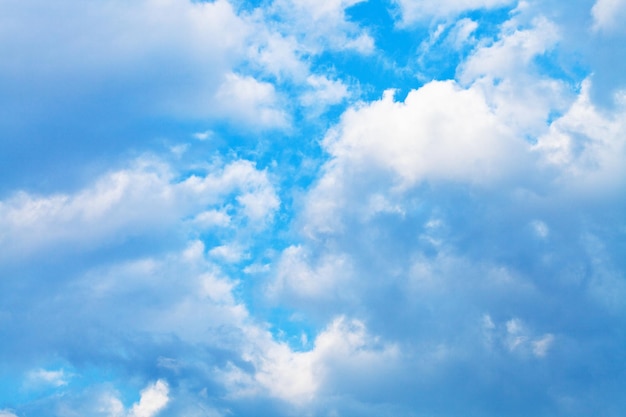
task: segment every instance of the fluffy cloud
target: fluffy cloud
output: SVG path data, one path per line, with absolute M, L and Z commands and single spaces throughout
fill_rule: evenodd
M 142 390 L 139 402 L 134 405 L 130 411 L 129 417 L 153 417 L 157 415 L 159 411 L 163 409 L 167 404 L 169 400 L 168 394 L 169 392 L 169 388 L 166 382 L 162 380 L 158 380 L 152 385 Z
M 594 21 L 594 30 L 603 31 L 612 32 L 610 31 L 620 30 L 619 22 L 626 18 L 626 3 L 622 0 L 597 0 L 591 10 Z
M 501 124 L 488 107 L 481 95 L 472 90 L 464 90 L 451 81 L 431 83 L 417 90 L 411 91 L 403 102 L 396 102 L 391 91 L 387 92 L 381 100 L 370 105 L 344 114 L 340 128 L 325 137 L 324 145 L 333 157 L 343 160 L 351 160 L 358 164 L 365 164 L 383 168 L 390 167 L 404 186 L 410 186 L 425 178 L 438 179 L 455 179 L 464 178 L 479 182 L 490 181 L 490 173 L 499 175 L 512 164 L 507 155 L 517 154 L 518 159 L 521 155 L 520 148 L 505 125 Z
M 552 123 L 549 130 L 539 138 L 533 149 L 542 155 L 546 163 L 561 170 L 561 181 L 587 195 L 607 191 L 611 193 L 623 187 L 625 176 L 623 162 L 626 151 L 626 127 L 623 121 L 626 108 L 619 106 L 610 114 L 603 114 L 591 101 L 589 94 L 590 83 L 587 79 L 583 84 L 580 95 L 564 115 Z
M 541 17 L 528 18 L 520 11 L 515 13 L 492 42 L 481 42 L 457 71 L 459 81 L 432 81 L 410 92 L 398 101 L 390 90 L 379 100 L 351 106 L 321 142 L 329 157 L 316 181 L 302 200 L 303 210 L 295 225 L 302 241 L 283 250 L 272 284 L 268 286 L 269 295 L 323 323 L 339 313 L 357 317 L 389 344 L 397 346 L 407 369 L 394 373 L 396 379 L 410 382 L 412 398 L 420 398 L 420 410 L 455 410 L 436 401 L 435 396 L 454 394 L 476 400 L 481 413 L 503 414 L 489 404 L 495 394 L 519 405 L 503 412 L 513 414 L 540 402 L 557 415 L 567 415 L 573 409 L 561 401 L 585 390 L 584 381 L 568 387 L 540 370 L 545 367 L 562 376 L 576 363 L 595 368 L 586 355 L 598 349 L 612 357 L 618 353 L 610 328 L 625 307 L 608 293 L 624 294 L 622 263 L 615 237 L 623 237 L 624 173 L 623 109 L 617 104 L 609 113 L 600 111 L 589 97 L 589 80 L 579 90 L 543 73 L 536 60 L 554 48 L 561 36 L 555 23 Z M 334 384 L 357 404 L 368 404 L 366 382 L 358 393 Z M 514 392 L 527 392 L 524 400 L 493 385 L 503 371 Z M 578 326 L 581 320 L 593 320 L 599 338 L 593 343 Z M 475 384 L 472 390 L 454 383 L 461 375 Z M 530 388 L 538 385 L 555 389 L 549 394 Z M 619 386 L 601 377 L 611 392 Z M 397 404 L 411 405 L 411 400 L 401 399 Z M 428 378 L 429 386 L 420 383 L 420 378 Z
M 233 385 L 234 392 L 241 396 L 245 396 L 255 392 L 254 383 L 271 395 L 301 407 L 310 407 L 313 401 L 319 401 L 323 399 L 329 384 L 334 384 L 338 376 L 343 372 L 351 372 L 353 378 L 358 378 L 354 373 L 373 382 L 382 369 L 389 368 L 400 356 L 397 346 L 383 343 L 368 333 L 364 324 L 357 320 L 351 320 L 341 316 L 332 319 L 329 325 L 318 334 L 311 349 L 306 351 L 294 351 L 285 344 L 272 341 L 264 334 L 255 329 L 249 329 L 257 343 L 243 356 L 256 365 L 256 373 L 248 379 L 246 384 L 242 387 L 241 370 L 231 369 L 227 380 L 237 381 L 239 387 Z M 233 378 L 233 374 L 238 374 L 240 378 Z M 350 389 L 342 385 L 341 390 Z
M 404 28 L 392 27 L 394 16 L 379 16 L 380 3 L 358 1 L 184 2 L 146 0 L 132 5 L 109 0 L 93 5 L 3 3 L 0 21 L 15 34 L 15 47 L 0 33 L 0 48 L 15 59 L 0 63 L 14 114 L 0 120 L 0 132 L 21 132 L 20 122 L 37 132 L 38 154 L 73 152 L 77 144 L 115 142 L 127 153 L 115 156 L 116 167 L 90 169 L 93 159 L 76 163 L 60 158 L 63 167 L 79 165 L 89 173 L 73 184 L 61 181 L 5 143 L 8 158 L 30 170 L 45 172 L 41 187 L 3 182 L 0 196 L 0 330 L 7 343 L 0 344 L 1 417 L 34 415 L 130 417 L 292 415 L 482 415 L 619 416 L 623 408 L 623 334 L 626 291 L 623 256 L 626 137 L 624 93 L 614 85 L 612 106 L 604 107 L 592 95 L 598 76 L 578 73 L 563 55 L 572 30 L 554 2 L 519 2 L 516 9 L 509 1 L 397 2 Z M 571 6 L 586 16 L 590 43 L 621 38 L 607 19 L 610 3 L 599 0 L 593 9 Z M 436 63 L 442 47 L 453 79 L 429 80 L 413 66 Z M 374 75 L 361 77 L 364 66 L 379 65 L 383 55 L 397 59 L 373 86 Z M 57 124 L 37 124 L 37 108 L 24 105 L 41 85 L 41 116 Z M 72 125 L 97 133 L 98 122 L 107 127 L 102 135 L 76 135 Z M 55 14 L 67 14 L 68 25 L 52 24 Z M 142 119 L 119 117 L 127 110 Z M 56 118 L 79 110 L 77 117 Z M 108 126 L 119 127 L 119 139 Z
M 555 23 L 541 16 L 533 17 L 529 23 L 525 23 L 526 17 L 523 9 L 503 25 L 503 28 L 493 43 L 478 46 L 457 69 L 457 77 L 463 85 L 481 89 L 489 106 L 493 109 L 499 119 L 515 130 L 518 136 L 534 137 L 545 131 L 547 115 L 565 111 L 574 99 L 573 87 L 562 81 L 543 75 L 536 64 L 537 59 L 551 52 L 562 37 Z
M 461 79 L 466 80 L 485 76 L 501 78 L 515 76 L 526 71 L 534 58 L 552 48 L 559 39 L 559 32 L 554 23 L 542 17 L 536 17 L 529 28 L 520 28 L 515 18 L 507 22 L 509 27 L 504 29 L 499 40 L 488 46 L 479 47 L 462 65 Z
M 289 123 L 287 114 L 282 110 L 278 104 L 278 98 L 273 85 L 265 82 L 260 82 L 251 77 L 243 77 L 232 73 L 227 74 L 224 82 L 217 91 L 215 100 L 219 105 L 219 112 L 223 112 L 224 117 L 242 121 L 256 127 L 287 127 Z
M 324 175 L 312 193 L 307 208 L 309 219 L 307 226 L 322 230 L 331 226 L 338 218 L 332 212 L 350 204 L 351 200 L 363 201 L 358 195 L 367 182 L 389 182 L 392 192 L 390 197 L 393 202 L 393 193 L 415 186 L 422 181 L 465 181 L 477 184 L 486 184 L 502 181 L 517 174 L 519 168 L 528 158 L 528 148 L 509 126 L 503 123 L 489 106 L 479 90 L 462 88 L 452 81 L 430 83 L 418 90 L 411 91 L 403 102 L 395 102 L 393 91 L 388 91 L 381 100 L 349 110 L 342 117 L 341 123 L 327 135 L 323 143 L 333 159 L 326 165 Z M 364 184 L 344 184 L 344 178 L 361 178 Z M 370 210 L 381 210 L 372 205 Z
M 40 248 L 61 243 L 95 248 L 103 241 L 136 235 L 147 232 L 157 224 L 161 230 L 166 230 L 184 217 L 198 215 L 196 222 L 206 220 L 206 207 L 221 207 L 223 198 L 237 191 L 236 204 L 240 209 L 240 216 L 260 226 L 266 223 L 278 207 L 279 201 L 266 173 L 255 169 L 254 165 L 247 161 L 237 161 L 225 166 L 221 170 L 203 177 L 191 176 L 181 181 L 177 179 L 167 164 L 149 157 L 141 157 L 132 163 L 130 167 L 104 175 L 93 184 L 73 194 L 58 194 L 47 196 L 37 196 L 22 192 L 0 203 L 3 233 L 0 237 L 0 243 L 4 248 L 4 258 L 26 255 Z

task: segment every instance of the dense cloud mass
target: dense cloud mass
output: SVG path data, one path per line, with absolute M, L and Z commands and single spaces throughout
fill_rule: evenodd
M 625 1 L 577 0 L 566 4 L 550 0 L 318 0 L 181 0 L 24 2 L 8 0 L 0 8 L 0 190 L 0 417 L 54 416 L 149 417 L 296 416 L 546 416 L 623 416 L 626 378 L 626 108 Z

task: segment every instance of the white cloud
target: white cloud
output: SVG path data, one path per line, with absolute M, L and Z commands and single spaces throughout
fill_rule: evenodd
M 134 406 L 125 407 L 117 390 L 104 391 L 83 415 L 154 417 L 169 406 L 168 415 L 222 415 L 213 406 L 224 406 L 224 415 L 252 411 L 260 415 L 278 415 L 287 402 L 293 415 L 405 415 L 411 412 L 447 412 L 436 401 L 450 392 L 488 402 L 499 393 L 499 376 L 507 374 L 513 392 L 525 392 L 526 371 L 518 364 L 541 359 L 552 376 L 564 371 L 553 358 L 564 328 L 583 354 L 596 351 L 576 331 L 578 314 L 559 290 L 572 294 L 590 321 L 604 319 L 595 302 L 615 316 L 623 312 L 625 288 L 619 266 L 611 268 L 615 247 L 604 248 L 601 237 L 581 237 L 579 228 L 596 228 L 598 215 L 562 198 L 562 184 L 574 190 L 604 188 L 610 204 L 623 195 L 625 146 L 624 109 L 599 110 L 590 101 L 586 85 L 571 107 L 562 83 L 538 74 L 533 60 L 551 49 L 561 38 L 555 24 L 540 17 L 523 27 L 512 19 L 493 42 L 481 43 L 458 72 L 460 81 L 429 82 L 398 100 L 390 90 L 379 100 L 352 106 L 321 143 L 330 156 L 304 198 L 285 210 L 297 217 L 287 234 L 282 227 L 261 238 L 263 254 L 247 242 L 271 223 L 280 203 L 271 176 L 248 161 L 219 162 L 194 175 L 155 158 L 140 157 L 124 169 L 113 170 L 75 192 L 40 195 L 23 192 L 0 201 L 0 245 L 3 267 L 21 256 L 27 256 L 1 284 L 12 311 L 1 324 L 37 356 L 42 345 L 77 358 L 123 375 L 120 386 L 170 375 L 145 387 Z M 267 79 L 297 84 L 293 99 L 314 110 L 315 105 L 339 104 L 351 94 L 343 82 L 328 75 L 312 74 L 306 57 L 326 48 L 372 50 L 372 38 L 345 17 L 345 9 L 357 1 L 278 1 L 273 8 L 302 26 L 285 29 L 277 18 L 257 41 L 241 41 L 234 24 L 232 49 L 243 46 L 266 72 L 261 77 L 233 71 L 228 53 L 198 98 L 200 107 L 223 101 L 222 109 L 210 111 L 254 128 L 285 127 L 289 122 L 276 86 Z M 445 17 L 477 7 L 497 7 L 497 1 L 441 2 L 437 11 L 431 2 L 400 2 L 417 13 Z M 138 236 L 151 241 L 152 234 L 171 229 L 174 242 L 166 250 L 141 244 L 115 254 L 110 241 Z M 221 7 L 233 14 L 228 3 L 219 1 L 189 5 L 166 1 L 153 29 L 170 21 L 166 14 L 183 9 L 195 16 L 198 7 Z M 30 279 L 31 265 L 50 257 L 51 249 L 62 253 L 59 262 L 70 271 L 53 265 L 49 280 Z M 472 40 L 477 23 L 464 18 L 450 32 L 446 41 L 459 47 Z M 65 387 L 70 377 L 62 371 L 38 369 L 31 378 L 49 386 Z M 284 306 L 296 310 L 283 329 L 262 319 Z M 251 263 L 239 283 L 236 263 L 249 259 Z M 323 329 L 306 335 L 295 321 L 311 319 L 301 326 Z M 88 258 L 79 256 L 85 247 L 104 249 Z M 259 316 L 243 302 L 249 296 L 274 298 L 251 301 Z M 254 407 L 268 403 L 280 410 L 271 414 Z M 528 133 L 540 132 L 536 146 L 524 139 Z M 381 403 L 398 404 L 396 409 L 379 413 Z M 194 135 L 200 141 L 212 137 L 208 130 Z M 577 284 L 560 288 L 562 276 Z M 250 31 L 248 16 L 240 29 Z M 588 252 L 576 250 L 581 239 Z M 445 35 L 445 24 L 433 39 Z M 623 231 L 610 230 L 619 240 Z M 565 108 L 562 117 L 550 113 Z M 5 409 L 0 417 L 14 417 Z
M 462 12 L 480 9 L 487 9 L 513 5 L 515 0 L 424 0 L 420 1 L 408 0 L 394 0 L 401 10 L 402 24 L 407 25 L 417 22 L 423 21 L 427 21 L 433 18 L 445 18 L 454 17 Z
M 300 405 L 305 405 L 314 399 L 324 384 L 333 379 L 344 370 L 359 374 L 364 378 L 375 378 L 376 374 L 399 358 L 400 353 L 395 345 L 380 343 L 377 338 L 368 333 L 364 324 L 357 320 L 350 320 L 344 317 L 335 317 L 326 328 L 317 335 L 312 349 L 304 352 L 294 352 L 287 345 L 269 340 L 257 345 L 257 351 L 251 351 L 245 356 L 256 365 L 257 370 L 253 379 L 273 396 Z M 262 333 L 251 337 L 259 342 L 263 341 Z
M 535 220 L 531 222 L 531 226 L 536 236 L 542 239 L 546 239 L 549 236 L 550 230 L 546 223 L 540 220 Z
M 593 23 L 593 29 L 597 31 L 611 32 L 617 30 L 623 30 L 623 22 L 626 17 L 626 1 L 622 0 L 597 0 L 591 10 L 594 22 Z
M 392 168 L 402 186 L 410 186 L 424 179 L 463 179 L 480 183 L 488 182 L 503 175 L 513 164 L 512 152 L 523 158 L 523 148 L 506 125 L 502 124 L 491 110 L 480 93 L 471 89 L 463 89 L 451 81 L 430 83 L 417 90 L 411 91 L 403 102 L 395 102 L 392 92 L 386 92 L 382 99 L 367 106 L 350 110 L 343 115 L 340 125 L 325 138 L 324 145 L 331 155 L 341 161 L 372 165 L 383 169 Z
M 282 30 L 299 38 L 306 50 L 315 54 L 326 48 L 334 50 L 354 50 L 363 54 L 369 54 L 373 52 L 374 46 L 373 40 L 362 28 L 346 19 L 345 10 L 349 7 L 366 0 L 275 0 L 272 4 L 270 11 L 279 15 L 287 24 Z
M 465 82 L 476 79 L 481 76 L 496 77 L 504 78 L 527 72 L 532 59 L 538 55 L 540 55 L 553 48 L 560 36 L 557 26 L 552 22 L 542 17 L 536 17 L 529 28 L 520 29 L 515 18 L 506 23 L 510 29 L 503 32 L 500 39 L 491 45 L 480 47 L 463 63 L 460 78 Z
M 205 245 L 200 241 L 192 241 L 183 250 L 152 257 L 140 258 L 103 267 L 95 268 L 85 272 L 71 283 L 72 291 L 62 296 L 70 304 L 83 300 L 90 300 L 90 305 L 82 309 L 83 320 L 94 320 L 115 326 L 115 317 L 124 317 L 126 329 L 142 332 L 152 332 L 176 335 L 181 340 L 191 343 L 205 342 L 215 329 L 245 326 L 249 315 L 245 306 L 238 302 L 233 294 L 238 282 L 227 278 L 217 265 L 213 264 L 207 256 Z M 218 337 L 213 343 L 220 343 Z
M 542 75 L 540 70 L 535 66 L 535 59 L 554 49 L 561 38 L 560 30 L 555 23 L 542 16 L 535 16 L 526 24 L 526 13 L 519 13 L 503 24 L 500 34 L 493 43 L 482 43 L 457 69 L 457 77 L 461 85 L 481 90 L 486 102 L 501 122 L 511 127 L 517 135 L 534 137 L 543 133 L 546 128 L 546 120 L 551 112 L 560 112 L 566 110 L 573 100 L 572 88 L 562 81 Z
M 157 380 L 155 383 L 142 390 L 140 399 L 138 403 L 134 404 L 129 413 L 129 417 L 154 417 L 169 403 L 169 385 L 163 380 Z
M 122 403 L 118 398 L 110 394 L 99 398 L 98 411 L 102 413 L 108 417 L 120 417 L 124 416 L 124 407 Z
M 329 18 L 335 21 L 343 20 L 345 9 L 356 4 L 363 2 L 364 0 L 320 0 L 322 1 L 314 0 L 294 0 L 290 2 L 293 6 L 303 9 L 310 14 L 313 20 L 320 20 L 325 18 Z
M 486 345 L 489 350 L 498 349 L 502 349 L 510 354 L 525 358 L 523 357 L 546 358 L 556 339 L 553 334 L 549 333 L 538 336 L 527 325 L 524 321 L 518 318 L 512 318 L 501 324 L 495 324 L 490 315 L 486 314 L 482 320 L 482 332 Z
M 193 134 L 192 136 L 196 139 L 202 141 L 208 140 L 213 137 L 213 133 L 214 134 L 211 130 L 206 130 L 208 131 L 198 132 Z
M 300 99 L 301 103 L 307 107 L 319 108 L 323 109 L 327 106 L 341 103 L 345 99 L 349 96 L 348 88 L 341 81 L 328 79 L 327 77 L 318 75 L 312 75 L 307 78 L 307 83 L 311 88 L 311 90 L 303 94 Z
M 547 334 L 542 337 L 532 342 L 532 350 L 533 354 L 537 357 L 545 357 L 547 354 L 551 346 L 554 341 L 554 336 L 551 334 Z
M 474 40 L 473 39 L 472 35 L 478 28 L 478 23 L 468 18 L 464 18 L 456 22 L 451 30 L 448 36 L 448 40 L 456 49 L 460 49 L 467 44 L 472 44 Z
M 18 417 L 15 413 L 14 415 L 11 411 L 4 409 L 6 410 L 0 410 L 0 417 Z
M 300 56 L 305 51 L 301 51 L 302 45 L 292 36 L 288 34 L 284 35 L 276 32 L 267 32 L 264 40 L 252 45 L 249 52 L 252 61 L 257 63 L 268 73 L 274 76 L 280 81 L 284 79 L 292 79 L 301 82 L 305 79 L 310 70 L 308 65 Z
M 243 249 L 235 245 L 223 245 L 210 249 L 209 253 L 212 257 L 223 260 L 229 263 L 237 263 L 241 261 L 246 255 Z
M 79 105 L 81 98 L 94 96 L 103 101 L 111 102 L 110 94 L 121 98 L 105 110 L 117 117 L 164 117 L 179 120 L 212 120 L 225 118 L 235 124 L 244 123 L 250 127 L 283 128 L 290 126 L 290 103 L 277 93 L 276 86 L 290 81 L 309 93 L 316 88 L 309 83 L 311 58 L 320 54 L 328 47 L 337 50 L 354 50 L 367 54 L 374 50 L 373 39 L 355 24 L 346 20 L 345 9 L 361 1 L 303 1 L 281 0 L 239 15 L 228 0 L 205 2 L 164 0 L 146 0 L 130 3 L 114 0 L 78 5 L 68 0 L 32 5 L 11 2 L 0 4 L 0 24 L 12 30 L 0 32 L 0 52 L 16 59 L 0 63 L 0 71 L 15 87 L 0 106 L 19 109 L 22 118 L 33 117 L 36 124 L 44 116 L 31 113 L 32 106 L 45 104 L 51 110 L 60 99 L 69 102 L 54 111 L 63 113 L 61 107 Z M 320 97 L 336 101 L 337 89 L 329 96 L 329 88 L 320 85 Z M 101 112 L 90 110 L 85 116 L 96 119 Z
M 337 289 L 344 286 L 351 278 L 351 270 L 350 261 L 346 256 L 327 254 L 313 261 L 305 248 L 298 246 L 291 246 L 283 251 L 278 267 L 277 276 L 270 289 L 271 293 L 275 296 L 279 295 L 296 300 L 301 299 L 331 299 L 349 297 L 349 294 L 338 293 Z
M 463 89 L 453 81 L 429 83 L 417 90 L 411 91 L 403 102 L 394 101 L 394 92 L 388 90 L 380 101 L 354 107 L 345 112 L 340 123 L 329 132 L 322 144 L 333 158 L 325 165 L 322 177 L 308 198 L 306 227 L 321 231 L 340 227 L 339 220 L 333 211 L 340 210 L 356 198 L 369 181 L 383 182 L 390 177 L 391 193 L 386 195 L 393 200 L 394 192 L 400 193 L 425 181 L 460 182 L 486 185 L 502 181 L 515 174 L 528 161 L 529 151 L 527 146 L 507 124 L 503 123 L 486 101 L 480 89 Z M 344 181 L 355 181 L 350 185 Z
M 26 384 L 28 387 L 32 387 L 51 386 L 57 388 L 67 385 L 69 381 L 68 380 L 71 375 L 67 375 L 66 372 L 62 369 L 54 371 L 42 369 L 38 369 L 28 373 L 26 380 Z
M 529 331 L 523 321 L 517 318 L 513 318 L 505 323 L 506 335 L 504 338 L 504 342 L 509 351 L 513 353 L 523 354 L 532 353 L 535 357 L 540 358 L 545 357 L 554 341 L 555 337 L 550 333 L 537 337 L 533 336 L 532 332 Z
M 623 162 L 626 154 L 626 125 L 624 118 L 626 107 L 616 107 L 613 112 L 608 114 L 597 109 L 589 97 L 590 81 L 586 80 L 583 84 L 581 91 L 576 100 L 564 114 L 551 123 L 549 130 L 539 138 L 533 149 L 538 153 L 545 163 L 559 170 L 559 182 L 567 188 L 586 194 L 602 194 L 623 186 L 626 173 Z
M 54 3 L 40 2 L 28 5 L 17 2 L 5 2 L 0 8 L 0 14 L 12 27 L 10 39 L 5 31 L 0 37 L 0 50 L 17 59 L 0 64 L 0 72 L 11 78 L 26 101 L 33 93 L 29 85 L 41 83 L 36 92 L 38 98 L 52 100 L 58 95 L 102 94 L 94 86 L 109 82 L 124 90 L 125 103 L 120 104 L 143 109 L 135 114 L 155 113 L 188 118 L 206 117 L 214 114 L 215 104 L 210 101 L 216 90 L 218 80 L 244 57 L 251 30 L 251 26 L 237 15 L 228 1 L 198 2 L 163 0 L 144 0 L 131 3 L 116 0 L 76 5 L 73 1 L 62 0 Z M 63 90 L 59 91 L 56 85 L 63 85 Z
M 216 93 L 215 103 L 219 105 L 219 112 L 225 116 L 245 123 L 255 127 L 268 128 L 287 128 L 290 122 L 288 116 L 279 105 L 279 100 L 273 84 L 258 81 L 252 77 L 229 73 Z
M 201 212 L 193 219 L 193 223 L 200 228 L 204 229 L 214 227 L 228 227 L 231 223 L 231 217 L 225 212 L 221 210 L 216 210 L 214 209 Z
M 27 255 L 33 251 L 60 242 L 94 248 L 104 241 L 140 233 L 149 233 L 157 224 L 162 232 L 182 221 L 183 217 L 194 216 L 196 222 L 205 224 L 213 220 L 215 226 L 228 226 L 228 219 L 215 208 L 206 211 L 207 206 L 221 207 L 228 196 L 234 194 L 238 204 L 233 207 L 240 220 L 248 219 L 252 225 L 262 227 L 268 222 L 279 205 L 279 201 L 266 172 L 257 170 L 251 162 L 239 160 L 222 167 L 215 167 L 216 172 L 209 172 L 204 177 L 192 176 L 181 181 L 176 179 L 169 165 L 153 158 L 140 157 L 128 168 L 108 173 L 99 178 L 91 185 L 73 194 L 59 194 L 47 196 L 37 196 L 22 192 L 0 203 L 0 223 L 3 231 L 0 235 L 0 247 L 5 247 L 4 256 Z

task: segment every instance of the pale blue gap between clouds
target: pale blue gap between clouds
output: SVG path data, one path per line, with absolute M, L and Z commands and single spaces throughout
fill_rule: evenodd
M 113 0 L 90 4 L 5 2 L 0 8 L 2 62 L 2 179 L 0 211 L 0 327 L 4 342 L 0 348 L 0 416 L 63 416 L 380 415 L 617 416 L 623 411 L 626 277 L 625 158 L 624 30 L 618 23 L 626 13 L 624 1 L 520 2 L 497 0 L 398 2 L 283 0 L 253 4 L 221 1 L 202 3 L 145 0 L 131 5 Z

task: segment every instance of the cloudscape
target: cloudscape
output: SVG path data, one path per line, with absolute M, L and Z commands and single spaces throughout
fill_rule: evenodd
M 0 9 L 0 417 L 341 417 L 623 417 L 626 401 L 626 0 L 94 0 L 3 0 Z

